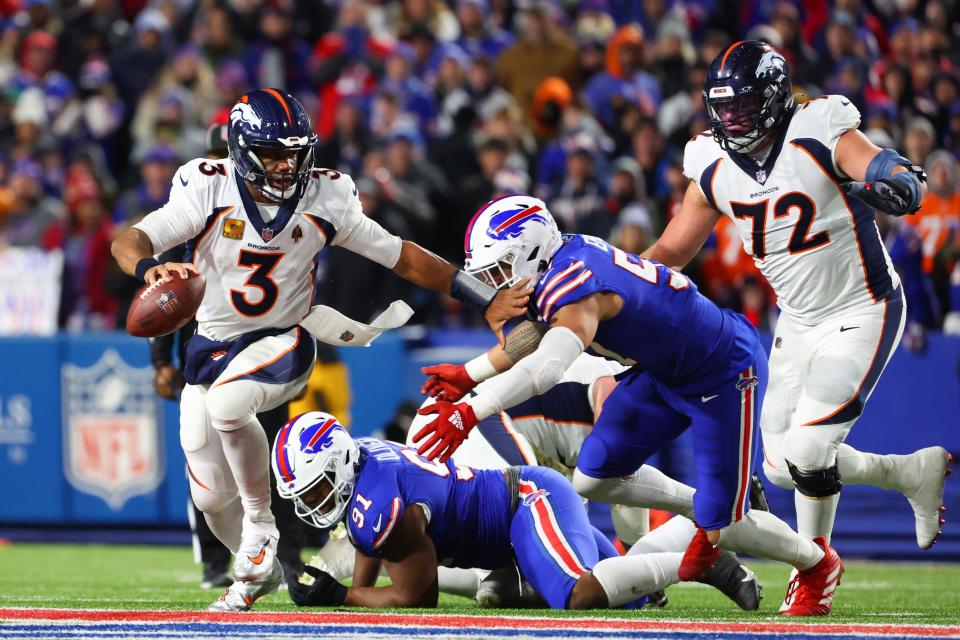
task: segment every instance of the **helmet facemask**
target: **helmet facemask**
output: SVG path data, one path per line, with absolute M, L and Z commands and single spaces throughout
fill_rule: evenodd
M 497 289 L 510 288 L 525 279 L 536 280 L 547 267 L 547 261 L 538 259 L 539 247 L 533 247 L 528 256 L 524 257 L 526 246 L 511 245 L 505 247 L 498 257 L 481 265 L 476 264 L 475 260 L 467 259 L 464 270 L 468 274 L 477 278 Z
M 313 165 L 313 147 L 304 138 L 300 138 L 301 144 L 287 146 L 245 145 L 245 152 L 253 168 L 245 178 L 250 182 L 266 197 L 274 202 L 281 203 L 301 195 Z M 263 157 L 264 152 L 275 153 L 280 150 L 290 153 L 297 153 L 293 170 L 267 170 L 265 165 L 271 161 Z
M 313 483 L 299 491 L 292 496 L 296 514 L 300 519 L 317 528 L 326 529 L 336 526 L 343 517 L 352 495 L 355 482 L 355 477 L 352 467 L 349 473 L 338 473 L 338 460 L 331 456 L 328 460 L 326 467 Z M 323 484 L 331 489 L 319 500 L 311 500 L 314 504 L 309 504 L 304 497 L 322 488 Z

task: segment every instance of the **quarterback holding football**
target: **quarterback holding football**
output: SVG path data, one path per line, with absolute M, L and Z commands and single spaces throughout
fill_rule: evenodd
M 222 611 L 247 610 L 257 598 L 276 590 L 284 579 L 276 554 L 278 532 L 270 510 L 269 443 L 255 415 L 289 400 L 300 390 L 313 368 L 316 344 L 301 325 L 311 311 L 317 255 L 327 244 L 338 245 L 373 260 L 413 283 L 448 294 L 485 312 L 495 331 L 510 317 L 522 312 L 528 297 L 525 287 L 498 294 L 416 244 L 394 236 L 364 214 L 351 176 L 314 167 L 313 151 L 317 139 L 302 103 L 283 91 L 265 87 L 242 96 L 232 108 L 228 128 L 228 160 L 195 159 L 180 167 L 173 179 L 169 202 L 118 236 L 111 249 L 122 270 L 149 283 L 196 273 L 203 274 L 207 287 L 197 313 L 198 329 L 188 345 L 184 372 L 187 384 L 181 395 L 181 443 L 187 457 L 191 495 L 219 539 L 236 554 L 235 581 L 210 609 Z M 184 262 L 160 264 L 153 256 L 187 241 Z

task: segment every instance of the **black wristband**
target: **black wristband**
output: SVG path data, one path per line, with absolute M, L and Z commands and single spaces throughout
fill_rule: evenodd
M 454 274 L 451 280 L 451 296 L 482 315 L 491 304 L 497 293 L 497 289 L 458 269 Z
M 160 265 L 159 261 L 152 257 L 140 259 L 135 268 L 135 276 L 140 280 L 145 281 L 145 276 L 147 271 L 156 266 Z

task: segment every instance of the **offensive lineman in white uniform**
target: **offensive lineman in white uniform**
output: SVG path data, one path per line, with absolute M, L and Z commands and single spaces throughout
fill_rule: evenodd
M 392 235 L 363 214 L 352 178 L 334 171 L 313 168 L 314 133 L 302 104 L 283 90 L 258 89 L 240 98 L 231 111 L 228 133 L 229 160 L 194 159 L 178 169 L 168 203 L 116 238 L 111 249 L 122 270 L 150 283 L 195 272 L 205 275 L 206 293 L 197 314 L 198 330 L 188 346 L 184 373 L 188 383 L 181 396 L 181 442 L 187 458 L 192 497 L 219 539 L 236 554 L 234 584 L 209 608 L 222 611 L 248 610 L 256 599 L 277 589 L 284 577 L 275 553 L 278 534 L 270 509 L 269 444 L 255 414 L 293 398 L 310 374 L 315 356 L 314 340 L 299 325 L 311 310 L 316 255 L 327 244 L 337 244 L 369 258 L 418 285 L 451 294 L 485 313 L 493 325 L 521 312 L 528 296 L 519 286 L 511 295 L 499 296 L 418 245 Z M 153 256 L 188 240 L 190 249 L 183 263 L 158 263 Z M 348 343 L 354 336 L 343 333 L 339 339 Z
M 907 456 L 882 456 L 858 451 L 843 443 L 899 341 L 906 316 L 899 280 L 875 227 L 873 208 L 896 216 L 916 212 L 923 190 L 923 171 L 891 149 L 879 149 L 857 130 L 861 114 L 842 96 L 824 96 L 800 105 L 794 104 L 787 61 L 765 42 L 747 41 L 732 44 L 715 59 L 708 70 L 703 96 L 713 129 L 690 140 L 684 153 L 684 173 L 691 179 L 681 209 L 660 238 L 643 256 L 677 269 L 686 265 L 703 245 L 719 215 L 728 215 L 736 224 L 748 252 L 776 292 L 781 313 L 769 362 L 770 382 L 761 415 L 765 473 L 772 483 L 794 489 L 799 532 L 807 537 L 830 536 L 842 481 L 894 489 L 906 495 L 915 513 L 917 542 L 923 549 L 932 545 L 938 533 L 944 480 L 950 457 L 942 447 L 931 447 Z M 834 584 L 828 584 L 823 595 L 828 612 Z

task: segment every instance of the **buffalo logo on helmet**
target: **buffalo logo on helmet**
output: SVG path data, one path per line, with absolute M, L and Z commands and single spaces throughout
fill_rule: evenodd
M 253 129 L 260 130 L 262 126 L 262 119 L 255 113 L 253 108 L 249 103 L 243 102 L 239 102 L 231 109 L 230 116 L 231 124 L 235 125 L 239 122 L 243 122 L 247 124 Z
M 519 237 L 528 223 L 534 221 L 540 224 L 546 225 L 547 221 L 540 213 L 543 209 L 538 204 L 528 207 L 497 212 L 491 216 L 487 231 L 488 236 L 496 240 L 504 240 Z
M 305 453 L 317 454 L 333 445 L 332 432 L 333 428 L 339 425 L 332 417 L 323 422 L 312 425 L 301 432 L 300 437 L 301 450 Z

